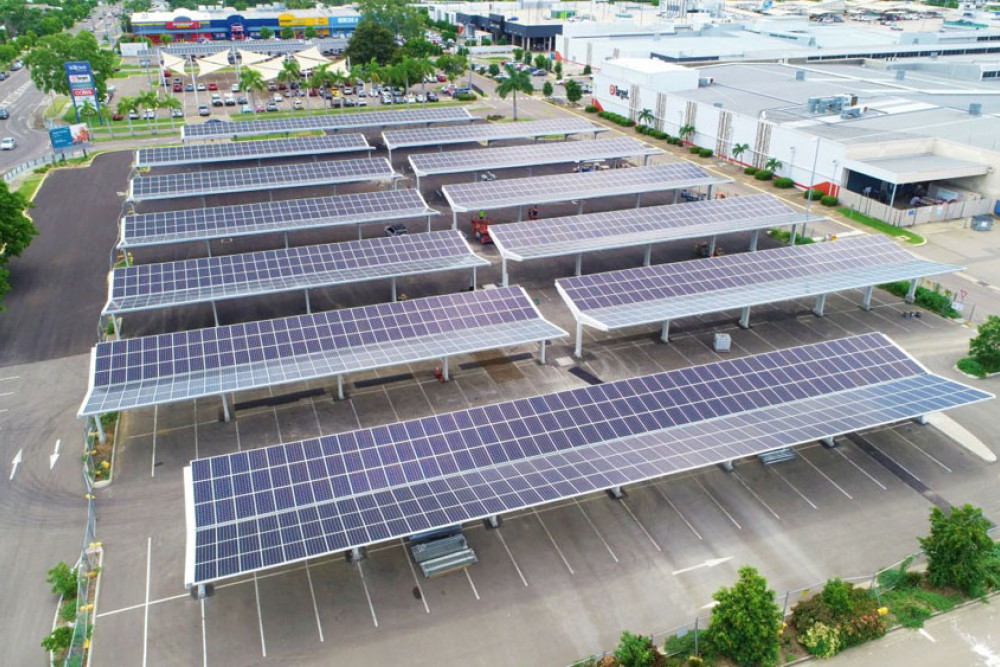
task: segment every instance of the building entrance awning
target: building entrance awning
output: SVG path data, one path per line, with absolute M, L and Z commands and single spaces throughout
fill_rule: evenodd
M 844 163 L 844 168 L 896 185 L 953 179 L 984 175 L 991 168 L 987 164 L 957 159 L 929 153 L 860 160 L 849 160 Z

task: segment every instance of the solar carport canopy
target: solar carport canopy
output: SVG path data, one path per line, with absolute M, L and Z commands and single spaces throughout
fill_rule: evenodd
M 535 221 L 497 225 L 490 228 L 490 235 L 504 259 L 519 261 L 576 254 L 587 252 L 649 245 L 656 243 L 697 238 L 819 221 L 824 218 L 796 211 L 777 198 L 766 194 L 745 196 L 595 213 L 545 219 L 543 223 Z
M 991 399 L 992 395 L 930 373 L 882 334 L 875 333 L 468 409 L 434 416 L 192 461 L 184 475 L 187 534 L 185 584 L 191 586 L 470 521 L 707 466 Z
M 661 191 L 681 188 L 705 186 L 728 182 L 729 179 L 714 176 L 697 166 L 682 162 L 669 164 L 611 170 L 459 184 L 443 185 L 442 190 L 453 211 L 464 212 L 482 209 L 486 210 L 530 204 L 562 202 L 573 199 L 584 199 Z
M 399 177 L 385 158 L 354 159 L 313 162 L 275 166 L 157 175 L 130 179 L 129 201 L 178 198 L 253 191 L 371 181 L 391 180 Z
M 483 171 L 495 169 L 538 166 L 565 163 L 575 163 L 608 159 L 662 154 L 660 150 L 626 136 L 597 141 L 575 141 L 537 145 L 511 146 L 495 148 L 448 152 L 440 152 L 411 155 L 408 159 L 414 173 L 421 176 L 455 173 Z
M 78 415 L 87 416 L 309 380 L 566 337 L 568 333 L 544 319 L 526 293 L 518 287 L 460 293 L 169 334 L 155 335 L 99 344 L 92 350 L 90 385 Z
M 233 298 L 257 296 L 310 288 L 325 287 L 389 278 L 397 278 L 428 273 L 488 266 L 490 262 L 474 254 L 462 235 L 456 231 L 449 230 L 419 234 L 374 238 L 362 240 L 131 266 L 113 269 L 109 289 L 109 299 L 101 314 L 114 314 L 203 303 Z
M 380 191 L 321 197 L 150 213 L 125 216 L 122 220 L 120 247 L 149 246 L 191 241 L 202 241 L 239 236 L 245 236 L 375 222 L 385 222 L 415 217 L 437 215 L 437 211 L 429 208 L 419 192 L 414 189 Z
M 486 123 L 457 127 L 426 128 L 386 131 L 382 133 L 385 146 L 390 150 L 403 148 L 512 139 L 527 139 L 553 135 L 561 135 L 565 136 L 583 133 L 592 133 L 607 132 L 608 128 L 592 124 L 585 119 L 572 117 L 509 123 Z
M 881 236 L 862 236 L 823 243 L 796 246 L 560 279 L 556 281 L 557 290 L 570 308 L 584 323 L 605 330 L 672 320 L 677 318 L 799 298 L 958 271 L 961 267 L 923 260 L 900 248 L 893 242 Z
M 214 122 L 183 125 L 182 139 L 219 139 L 262 135 L 282 132 L 363 130 L 386 127 L 433 123 L 455 123 L 470 122 L 478 119 L 468 113 L 465 107 L 442 107 L 436 108 L 409 109 L 396 111 L 375 111 L 307 116 L 280 119 L 231 122 Z
M 184 146 L 137 148 L 135 164 L 137 168 L 148 168 L 217 162 L 268 159 L 308 155 L 330 154 L 373 150 L 363 134 L 356 133 L 255 141 L 202 144 Z

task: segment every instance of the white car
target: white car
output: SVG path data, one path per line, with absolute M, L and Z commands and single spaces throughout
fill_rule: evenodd
M 240 87 L 238 83 L 233 83 L 231 86 L 231 91 L 232 93 L 236 93 L 240 92 Z
M 147 119 L 151 120 L 156 118 L 156 114 L 155 110 L 151 109 L 147 109 L 144 113 L 144 118 Z
M 303 105 L 302 101 L 298 100 L 295 100 L 293 104 L 293 109 L 297 110 L 301 110 L 304 108 Z
M 284 98 L 283 97 L 280 93 L 275 93 L 273 97 L 273 101 L 276 102 L 282 102 Z
M 4 137 L 0 142 L 0 150 L 13 150 L 16 146 L 15 140 L 11 137 Z

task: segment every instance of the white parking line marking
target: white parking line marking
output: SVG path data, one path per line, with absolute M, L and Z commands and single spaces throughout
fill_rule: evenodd
M 573 501 L 583 515 L 590 526 L 603 544 L 610 555 L 617 564 L 619 560 L 608 543 L 598 529 L 577 499 L 574 498 Z
M 832 449 L 858 470 L 884 491 L 888 488 L 877 479 L 852 460 L 837 446 Z
M 7 376 L 9 377 L 4 377 L 0 378 L 0 381 L 8 381 L 20 379 L 20 376 Z
M 255 572 L 253 578 L 255 595 L 257 616 L 258 620 L 261 644 L 262 656 L 266 658 L 266 647 L 260 602 L 258 579 Z
M 947 472 L 952 473 L 952 469 L 944 464 L 939 460 L 919 446 L 914 442 L 898 431 L 893 429 L 888 429 L 890 433 L 895 435 L 903 440 L 929 459 Z
M 853 501 L 853 497 L 831 478 L 805 457 L 803 450 L 799 450 L 799 457 L 829 482 L 846 497 Z
M 9 396 L 14 395 L 15 392 L 3 392 L 5 393 L 0 393 L 0 397 L 5 397 Z
M 698 479 L 694 479 L 695 482 L 718 508 L 722 511 L 738 530 L 743 530 L 740 524 L 708 490 Z
M 158 406 L 154 406 L 152 441 L 151 468 L 151 477 L 155 477 L 156 453 L 157 428 L 158 414 Z
M 773 515 L 775 519 L 780 520 L 780 516 L 754 491 L 749 487 L 741 477 L 734 471 L 731 476 L 736 479 L 767 511 Z
M 663 550 L 653 537 L 628 506 L 622 498 L 620 501 L 621 506 L 626 510 L 636 524 L 645 535 L 650 542 L 656 549 L 659 553 Z
M 146 580 L 143 629 L 143 652 L 142 663 L 144 667 L 147 663 L 148 645 L 149 606 L 151 579 L 151 536 L 147 538 L 147 557 Z
M 463 570 L 472 590 L 477 601 L 481 599 L 471 577 L 468 566 L 462 569 Z
M 525 587 L 527 587 L 528 583 L 512 554 L 499 528 L 493 531 L 497 536 L 510 559 L 517 573 Z
M 536 508 L 532 507 L 532 511 L 544 531 L 561 559 L 567 568 L 571 575 L 575 573 L 571 565 L 570 565 L 563 552 L 557 543 L 539 514 Z
M 316 619 L 319 636 L 321 642 L 325 641 L 322 629 L 322 626 L 320 617 L 312 579 L 311 577 L 311 573 L 308 561 L 305 561 L 305 569 L 309 586 L 314 612 Z
M 423 591 L 412 561 L 410 557 L 407 553 L 406 544 L 401 538 L 400 543 L 404 553 L 404 557 L 410 569 L 417 589 L 420 595 L 420 599 L 425 609 L 425 612 L 429 614 L 430 610 Z M 474 586 L 473 589 L 475 591 Z
M 937 643 L 933 636 L 929 634 L 925 628 L 921 628 L 917 630 L 919 634 L 927 639 L 933 643 Z
M 811 500 L 781 474 L 776 467 L 771 466 L 767 466 L 767 469 L 777 476 L 800 497 L 815 510 L 818 508 Z
M 703 538 L 700 533 L 696 530 L 691 522 L 684 516 L 673 502 L 659 486 L 653 484 L 652 486 L 669 505 L 696 537 L 701 541 Z
M 57 439 L 54 447 L 54 451 L 52 455 L 50 455 L 50 470 L 53 469 L 60 456 L 61 439 Z
M 363 569 L 362 563 L 358 560 L 357 565 L 364 591 L 370 610 L 374 626 L 378 628 L 378 621 L 377 617 L 370 594 Z

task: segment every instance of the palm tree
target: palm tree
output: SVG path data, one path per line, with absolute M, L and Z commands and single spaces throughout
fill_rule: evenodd
M 643 108 L 639 113 L 637 117 L 639 123 L 647 126 L 651 125 L 654 118 L 653 112 L 648 108 Z
M 134 132 L 131 114 L 137 111 L 138 106 L 137 99 L 133 97 L 123 97 L 125 96 L 119 98 L 116 107 L 116 112 L 124 116 L 128 119 L 129 130 L 131 135 L 134 136 Z
M 404 79 L 402 72 L 402 63 L 388 64 L 379 69 L 383 82 L 387 83 L 391 86 L 400 85 Z M 392 107 L 394 107 L 396 94 L 392 90 L 390 95 Z
M 170 120 L 170 125 L 172 131 L 175 127 L 174 120 L 173 111 L 182 109 L 183 107 L 182 103 L 176 98 L 172 96 L 167 96 L 158 99 L 158 108 L 167 110 Z
M 501 99 L 506 99 L 508 94 L 512 94 L 513 112 L 513 120 L 517 121 L 517 93 L 532 94 L 534 90 L 528 71 L 518 71 L 512 65 L 507 65 L 506 68 L 507 77 L 494 89 Z
M 366 76 L 369 81 L 369 95 L 374 95 L 374 83 L 381 83 L 383 79 L 383 73 L 382 68 L 379 64 L 376 59 L 372 58 L 369 63 L 363 66 Z
M 319 91 L 323 89 L 327 84 L 329 76 L 328 65 L 324 64 L 316 67 L 312 70 L 307 80 L 307 86 L 311 89 Z M 307 105 L 311 113 L 311 101 L 307 94 Z
M 148 111 L 157 109 L 159 105 L 159 99 L 155 91 L 149 90 L 140 93 L 136 98 L 137 106 L 141 108 L 146 116 L 146 111 Z M 156 131 L 152 123 L 152 119 L 147 116 L 147 124 L 150 129 L 151 133 L 155 134 Z
M 764 166 L 765 170 L 775 172 L 781 169 L 784 164 L 775 157 L 770 157 L 766 162 Z
M 239 78 L 239 84 L 242 89 L 249 92 L 253 103 L 253 111 L 255 119 L 257 116 L 256 93 L 266 90 L 266 84 L 261 73 L 249 67 L 245 67 L 240 73 Z
M 749 144 L 745 143 L 735 143 L 732 148 L 732 154 L 733 158 L 739 161 L 741 155 L 749 149 Z
M 424 104 L 426 104 L 426 78 L 436 72 L 436 68 L 429 58 L 419 58 L 412 61 L 412 72 L 416 78 L 419 78 L 421 82 L 421 90 L 424 97 Z
M 680 126 L 678 130 L 678 134 L 682 140 L 686 140 L 696 132 L 695 127 L 689 124 L 685 124 Z
M 298 62 L 291 57 L 282 62 L 282 67 L 277 76 L 278 81 L 287 85 L 289 90 L 293 92 L 292 84 L 301 80 L 301 73 Z

